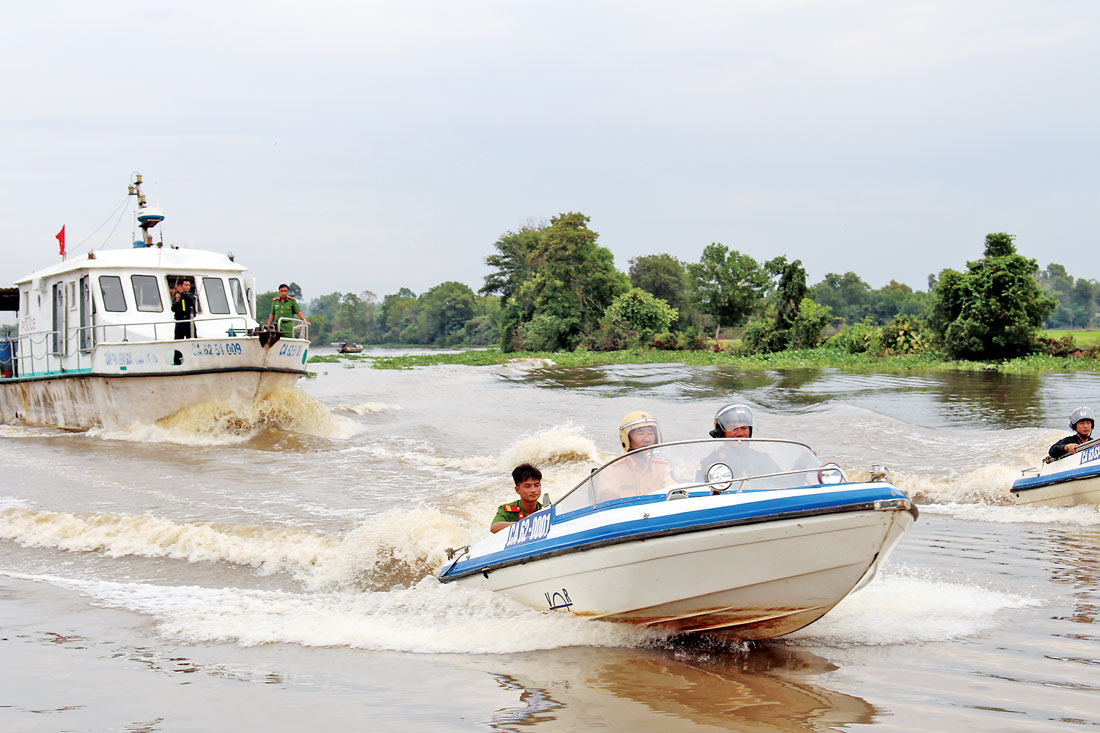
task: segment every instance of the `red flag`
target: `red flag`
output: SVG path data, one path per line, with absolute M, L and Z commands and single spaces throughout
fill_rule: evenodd
M 60 251 L 60 255 L 63 256 L 65 255 L 65 227 L 64 224 L 59 232 L 55 237 L 59 242 Z

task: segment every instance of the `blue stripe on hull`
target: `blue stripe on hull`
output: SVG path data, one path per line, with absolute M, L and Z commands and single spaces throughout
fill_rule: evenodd
M 899 490 L 876 487 L 831 492 L 817 495 L 800 495 L 679 513 L 668 516 L 646 518 L 610 524 L 584 531 L 551 537 L 487 555 L 462 560 L 456 563 L 440 576 L 440 580 L 448 580 L 496 566 L 514 564 L 565 551 L 581 551 L 589 545 L 600 545 L 629 541 L 656 535 L 708 530 L 718 525 L 777 520 L 799 515 L 841 512 L 847 507 L 865 506 L 878 500 L 904 498 L 905 494 Z M 656 502 L 665 502 L 664 497 L 657 497 Z
M 1091 478 L 1100 476 L 1100 465 L 1081 467 L 1043 476 L 1022 478 L 1015 481 L 1012 486 L 1011 492 L 1036 488 L 1071 481 Z

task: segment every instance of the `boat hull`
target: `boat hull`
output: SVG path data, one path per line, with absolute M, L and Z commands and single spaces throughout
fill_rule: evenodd
M 0 380 L 0 423 L 38 425 L 80 430 L 96 427 L 116 428 L 135 423 L 152 423 L 194 404 L 217 400 L 252 403 L 263 399 L 277 390 L 290 389 L 303 374 L 308 342 L 289 340 L 263 346 L 255 338 L 215 339 L 96 345 L 90 360 L 93 366 L 87 370 Z
M 763 639 L 791 633 L 817 620 L 855 589 L 866 583 L 915 519 L 910 511 L 868 509 L 707 529 L 593 548 L 465 576 L 457 581 L 502 593 L 527 605 L 589 617 L 664 627 L 683 632 L 722 630 L 722 634 L 740 639 Z
M 1093 442 L 1082 446 L 1074 453 L 1026 472 L 1036 474 L 1018 479 L 1013 483 L 1011 494 L 1016 504 L 1036 504 L 1066 507 L 1089 504 L 1100 504 L 1100 443 Z
M 1053 474 L 1047 477 L 1048 482 L 1031 485 L 1016 482 L 1011 492 L 1014 501 L 1018 504 L 1035 504 L 1066 507 L 1091 504 L 1096 505 L 1100 504 L 1100 466 L 1097 471 L 1081 475 L 1065 475 Z

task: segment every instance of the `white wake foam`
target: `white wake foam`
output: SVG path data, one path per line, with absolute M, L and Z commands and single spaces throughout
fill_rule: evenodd
M 800 642 L 838 646 L 885 645 L 941 641 L 978 635 L 1009 621 L 1004 611 L 1043 605 L 1040 600 L 970 585 L 965 585 L 912 575 L 894 575 L 878 578 L 864 589 L 847 597 L 823 618 L 789 638 Z
M 98 605 L 124 609 L 152 616 L 162 634 L 191 642 L 232 642 L 247 646 L 269 643 L 289 643 L 307 646 L 335 646 L 420 653 L 510 653 L 575 646 L 643 646 L 656 636 L 637 627 L 576 618 L 568 614 L 535 611 L 489 591 L 478 591 L 428 578 L 410 589 L 386 592 L 294 593 L 226 588 L 184 587 L 63 578 L 55 576 L 7 574 L 11 577 L 48 583 L 87 595 Z
M 1005 524 L 1024 524 L 1029 523 L 1092 527 L 1100 526 L 1100 505 L 1081 505 L 1070 507 L 1059 507 L 1035 505 L 991 506 L 950 502 L 942 504 L 921 505 L 920 510 L 932 514 L 947 515 L 969 521 Z

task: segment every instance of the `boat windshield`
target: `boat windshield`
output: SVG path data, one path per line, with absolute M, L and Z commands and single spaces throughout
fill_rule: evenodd
M 665 493 L 674 488 L 729 491 L 794 488 L 822 483 L 819 469 L 824 465 L 808 446 L 796 442 L 756 439 L 714 439 L 660 444 L 630 452 L 616 458 L 595 471 L 554 505 L 559 514 L 615 500 L 656 493 Z

